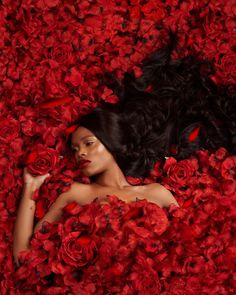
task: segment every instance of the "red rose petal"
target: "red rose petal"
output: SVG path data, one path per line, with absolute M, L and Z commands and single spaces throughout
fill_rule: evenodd
M 91 240 L 90 238 L 83 236 L 81 237 L 77 240 L 79 244 L 86 247 L 88 244 L 89 246 L 89 244 Z
M 31 152 L 26 159 L 26 164 L 28 165 L 34 162 L 37 157 L 37 152 Z
M 77 123 L 76 125 L 73 125 L 69 127 L 65 130 L 65 134 L 68 135 L 74 132 L 78 127 Z
M 131 208 L 123 217 L 123 220 L 125 221 L 129 221 L 128 220 L 137 218 L 141 213 L 142 212 L 142 208 L 141 208 L 133 207 L 135 208 Z
M 82 211 L 83 207 L 81 206 L 76 202 L 72 202 L 70 203 L 63 208 L 63 212 L 64 211 L 70 214 L 71 215 L 75 215 Z
M 177 145 L 173 145 L 175 144 L 171 145 L 170 149 L 170 153 L 175 154 L 177 154 Z
M 64 211 L 70 211 L 76 207 L 77 205 L 77 203 L 76 202 L 72 202 L 70 203 L 63 208 Z
M 152 90 L 153 88 L 153 86 L 152 85 L 148 85 L 145 90 L 146 91 L 148 92 Z
M 190 142 L 195 141 L 198 135 L 200 130 L 200 126 L 195 128 L 194 129 L 190 134 L 189 133 L 188 139 Z
M 64 104 L 72 101 L 72 98 L 67 97 L 69 98 L 64 98 L 51 101 L 50 101 L 43 103 L 39 104 L 38 106 L 42 109 L 52 108 L 57 106 L 62 105 Z
M 182 206 L 184 208 L 186 208 L 190 206 L 193 202 L 193 198 L 188 199 L 187 202 L 186 200 Z
M 44 201 L 43 200 L 39 200 L 36 205 L 36 211 L 35 213 L 36 217 L 41 218 L 45 215 Z

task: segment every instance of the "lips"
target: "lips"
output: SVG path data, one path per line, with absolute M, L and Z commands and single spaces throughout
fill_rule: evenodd
M 91 161 L 87 160 L 80 160 L 79 163 L 79 168 L 83 168 L 87 166 Z

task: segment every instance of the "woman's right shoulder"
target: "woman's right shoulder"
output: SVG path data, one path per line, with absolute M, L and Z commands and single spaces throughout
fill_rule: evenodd
M 77 193 L 77 195 L 79 191 L 82 192 L 80 191 L 86 192 L 88 193 L 93 191 L 93 187 L 92 184 L 86 184 L 78 182 L 76 182 L 74 181 L 71 185 L 70 190 L 72 191 L 70 192 Z
M 93 197 L 94 195 L 94 190 L 92 185 L 90 184 L 86 184 L 77 182 L 73 182 L 67 192 L 68 198 L 68 202 L 72 202 L 75 201 L 79 203 L 80 204 L 84 204 L 89 199 Z

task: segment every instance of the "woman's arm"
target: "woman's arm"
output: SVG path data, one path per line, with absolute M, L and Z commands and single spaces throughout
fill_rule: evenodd
M 31 237 L 34 219 L 35 207 L 35 201 L 31 199 L 35 190 L 33 186 L 30 184 L 25 184 L 24 186 L 21 200 L 14 228 L 13 249 L 13 253 L 17 266 L 19 266 L 18 255 L 19 252 L 23 250 L 29 249 L 29 241 Z
M 18 257 L 19 252 L 29 249 L 29 242 L 32 235 L 32 232 L 34 220 L 35 206 L 35 201 L 31 199 L 35 191 L 40 188 L 46 178 L 50 176 L 50 174 L 43 175 L 34 177 L 27 171 L 27 168 L 24 168 L 24 176 L 23 174 L 24 184 L 21 201 L 19 207 L 14 228 L 13 241 L 13 255 L 15 259 L 17 266 L 19 266 L 19 262 Z
M 40 229 L 41 229 L 42 225 L 45 220 L 51 223 L 60 219 L 63 213 L 63 208 L 69 203 L 74 201 L 78 203 L 79 205 L 83 205 L 91 203 L 94 198 L 94 197 L 91 193 L 90 185 L 74 182 L 67 191 L 61 194 L 51 206 L 49 210 L 45 215 L 36 225 L 34 229 L 34 233 Z
M 51 223 L 60 219 L 63 213 L 63 208 L 71 202 L 75 201 L 81 205 L 89 204 L 95 198 L 93 193 L 89 185 L 74 182 L 67 191 L 61 194 L 51 206 L 49 210 L 41 220 L 36 224 L 34 230 L 33 228 L 35 209 L 35 201 L 31 199 L 35 190 L 35 189 L 39 188 L 34 185 L 29 184 L 25 184 L 22 197 L 17 216 L 15 224 L 14 231 L 13 253 L 17 266 L 19 266 L 18 256 L 19 252 L 25 250 L 30 249 L 29 243 L 33 233 L 41 229 L 43 222 L 47 221 Z
M 70 201 L 70 197 L 74 186 L 72 185 L 70 189 L 64 193 L 61 194 L 52 205 L 49 210 L 42 219 L 38 222 L 33 230 L 34 219 L 35 209 L 35 201 L 31 199 L 35 190 L 33 186 L 26 184 L 23 189 L 23 193 L 16 220 L 14 230 L 13 253 L 17 266 L 19 266 L 18 256 L 19 252 L 25 250 L 30 249 L 30 241 L 32 234 L 41 229 L 42 225 L 45 220 L 49 222 L 53 222 L 59 220 L 62 214 L 62 210 Z
M 18 211 L 14 229 L 13 253 L 17 266 L 19 266 L 18 256 L 19 252 L 25 250 L 30 249 L 30 241 L 32 234 L 41 229 L 42 225 L 45 220 L 49 222 L 53 222 L 59 220 L 62 214 L 62 210 L 70 201 L 71 193 L 73 193 L 74 187 L 73 184 L 69 190 L 61 194 L 52 205 L 49 210 L 42 219 L 38 222 L 33 230 L 34 219 L 35 209 L 35 201 L 31 199 L 35 190 L 35 188 L 31 185 L 25 184 L 21 201 Z

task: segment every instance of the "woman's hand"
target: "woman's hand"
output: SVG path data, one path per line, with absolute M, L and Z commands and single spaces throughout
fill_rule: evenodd
M 26 167 L 25 166 L 23 177 L 25 185 L 29 187 L 33 187 L 36 190 L 40 188 L 40 187 L 43 183 L 45 179 L 51 176 L 49 173 L 45 174 L 46 175 L 35 176 L 35 177 L 31 175 L 28 171 Z

